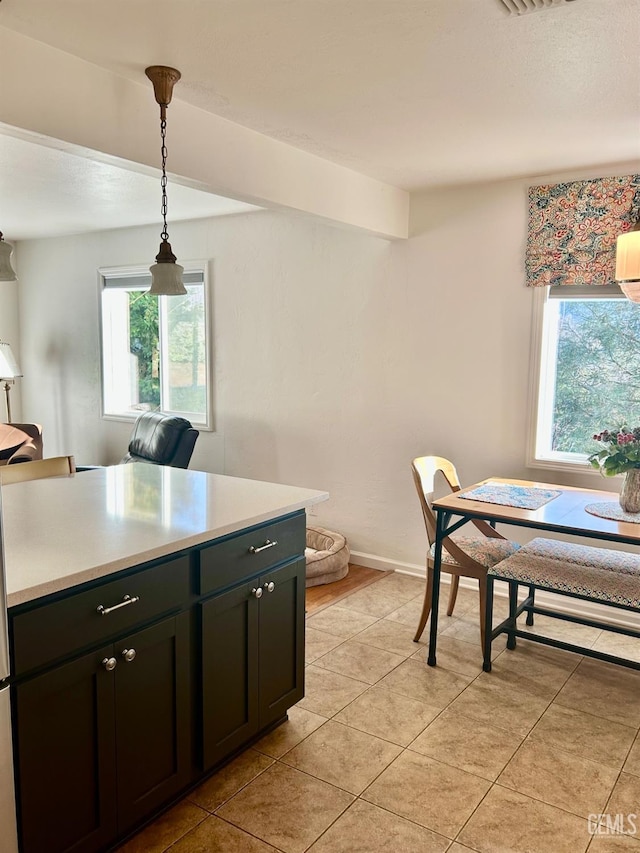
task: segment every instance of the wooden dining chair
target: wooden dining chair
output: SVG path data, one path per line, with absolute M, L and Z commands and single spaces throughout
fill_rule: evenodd
M 53 457 L 0 467 L 0 486 L 37 479 L 55 477 L 70 476 L 76 473 L 75 459 L 73 455 Z
M 453 615 L 458 589 L 460 576 L 478 579 L 481 644 L 484 645 L 487 580 L 487 570 L 519 549 L 520 545 L 505 538 L 485 521 L 473 519 L 472 523 L 480 533 L 473 535 L 459 535 L 443 538 L 441 570 L 452 575 L 447 611 L 448 616 Z M 421 456 L 412 461 L 413 478 L 419 498 L 426 529 L 429 546 L 426 559 L 426 570 L 427 580 L 422 611 L 414 642 L 419 642 L 430 614 L 433 588 L 433 576 L 436 530 L 436 516 L 433 506 L 435 477 L 439 471 L 453 492 L 460 491 L 460 483 L 454 464 L 447 459 L 437 456 Z

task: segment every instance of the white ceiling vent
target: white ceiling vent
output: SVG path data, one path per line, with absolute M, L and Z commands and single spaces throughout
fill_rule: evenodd
M 495 0 L 504 12 L 505 11 L 511 15 L 522 15 L 554 7 L 562 6 L 575 0 Z

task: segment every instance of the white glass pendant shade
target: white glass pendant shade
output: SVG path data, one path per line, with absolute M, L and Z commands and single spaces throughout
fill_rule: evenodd
M 12 267 L 10 259 L 13 249 L 12 245 L 6 242 L 0 235 L 0 281 L 15 281 L 17 278 L 15 271 Z
M 176 263 L 156 263 L 149 268 L 152 276 L 152 281 L 149 293 L 155 295 L 185 295 L 187 292 L 183 282 L 183 276 L 184 268 L 180 265 Z

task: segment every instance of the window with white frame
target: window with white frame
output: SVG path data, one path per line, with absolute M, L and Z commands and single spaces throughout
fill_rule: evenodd
M 195 268 L 186 264 L 184 278 L 187 294 L 180 296 L 153 296 L 148 293 L 152 278 L 146 268 L 100 269 L 103 414 L 107 417 L 134 419 L 143 411 L 160 410 L 187 418 L 192 424 L 207 428 L 210 424 L 210 350 L 206 277 L 206 263 Z
M 536 412 L 532 464 L 546 464 L 554 468 L 577 463 L 584 468 L 588 455 L 599 447 L 593 439 L 593 434 L 623 425 L 634 427 L 640 425 L 640 305 L 626 300 L 617 285 L 605 286 L 564 286 L 539 288 L 535 295 L 538 302 L 537 344 L 539 357 L 539 367 L 536 385 Z

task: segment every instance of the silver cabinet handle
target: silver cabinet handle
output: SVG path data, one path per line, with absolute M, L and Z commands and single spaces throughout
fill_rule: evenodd
M 136 650 L 132 648 L 130 649 L 124 649 L 121 653 L 121 655 L 126 662 L 132 662 L 136 657 Z
M 278 543 L 277 540 L 272 541 L 268 539 L 266 539 L 263 545 L 258 547 L 254 546 L 249 547 L 248 551 L 252 554 L 256 554 L 261 552 L 267 549 L 277 546 Z
M 109 658 L 105 658 L 102 660 L 102 664 L 106 671 L 110 672 L 114 670 L 117 665 L 117 660 L 113 656 Z
M 267 592 L 271 593 L 274 591 L 275 587 L 275 583 L 273 582 L 270 582 L 263 584 L 263 588 L 267 590 Z
M 116 605 L 106 608 L 102 605 L 100 605 L 96 608 L 96 612 L 103 616 L 105 616 L 112 612 L 124 607 L 134 604 L 140 600 L 139 596 L 132 597 L 127 594 L 125 594 L 122 601 Z
M 257 587 L 259 588 L 253 588 L 251 592 L 252 592 L 252 594 L 256 599 L 260 599 L 263 595 L 263 591 L 261 587 Z

